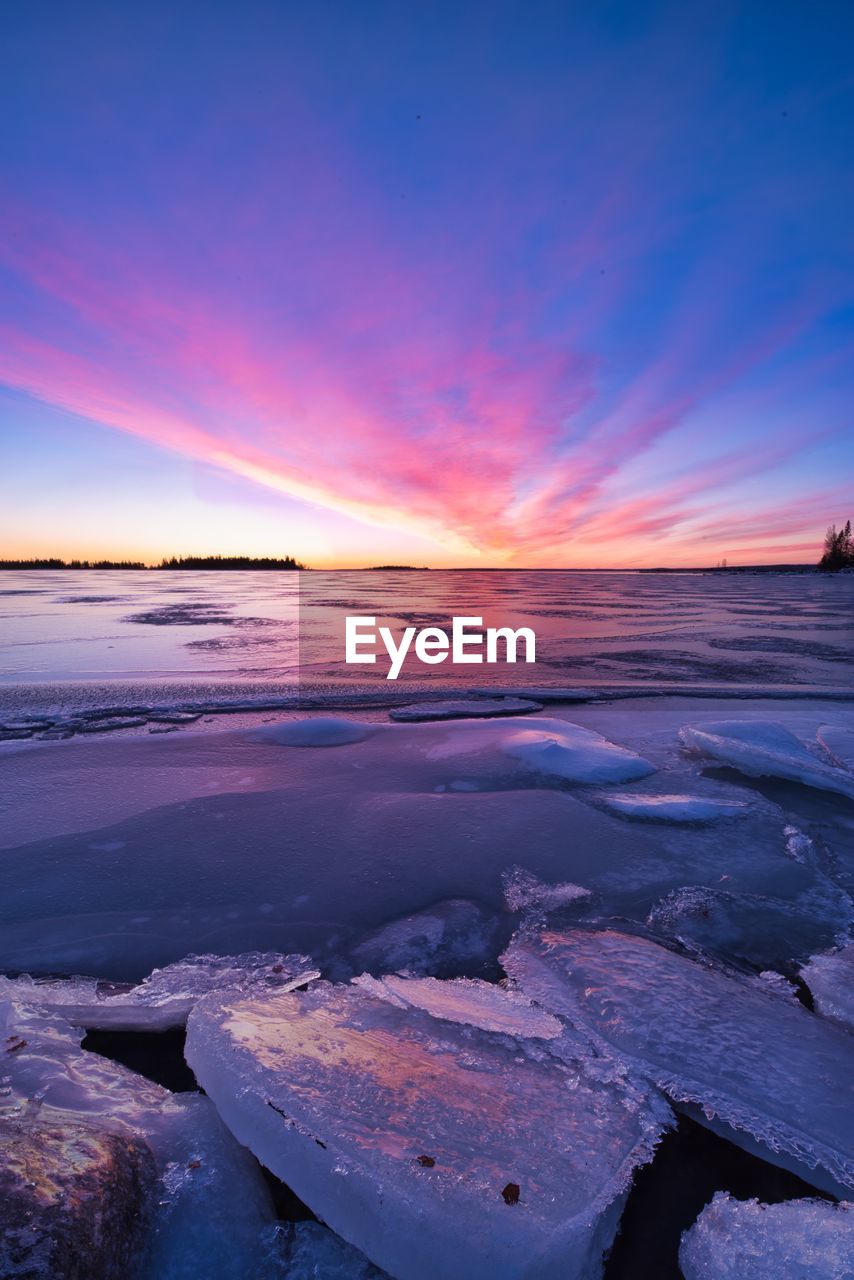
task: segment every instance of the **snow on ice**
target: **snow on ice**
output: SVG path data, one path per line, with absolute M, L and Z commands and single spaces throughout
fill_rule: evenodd
M 704 1210 L 692 1228 L 683 1235 L 679 1256 L 680 1267 L 686 1280 L 850 1280 L 854 1273 L 854 1205 L 844 1203 L 837 1205 L 814 1199 L 797 1200 L 770 1205 L 755 1200 L 740 1201 L 720 1191 Z

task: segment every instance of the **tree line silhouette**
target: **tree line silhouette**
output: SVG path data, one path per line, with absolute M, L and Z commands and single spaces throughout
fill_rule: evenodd
M 852 540 L 852 530 L 851 521 L 849 520 L 838 529 L 835 524 L 830 525 L 825 536 L 824 551 L 818 567 L 822 572 L 833 572 L 848 568 L 854 568 L 854 540 Z

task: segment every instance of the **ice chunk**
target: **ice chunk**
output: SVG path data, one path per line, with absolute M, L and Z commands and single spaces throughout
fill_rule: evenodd
M 209 997 L 190 1014 L 186 1053 L 196 1075 L 233 1132 L 337 1232 L 400 1280 L 468 1280 L 472 1276 L 566 1280 L 600 1276 L 602 1254 L 612 1241 L 633 1169 L 648 1158 L 668 1115 L 653 1095 L 605 1076 L 584 1040 L 565 1031 L 560 1038 L 564 1062 L 548 1053 L 552 1041 L 522 1039 L 433 1016 L 413 1000 L 465 1015 L 465 983 L 456 983 L 445 1004 L 435 995 L 436 984 L 416 983 L 409 1002 L 402 982 L 393 984 L 393 999 L 378 998 L 362 986 L 317 986 L 308 992 L 255 998 Z M 503 996 L 497 989 L 489 1002 L 475 983 L 469 1002 L 470 1015 L 494 1025 Z M 536 1012 L 508 998 L 507 1026 Z
M 601 795 L 601 803 L 608 809 L 623 816 L 649 821 L 674 823 L 705 824 L 728 818 L 743 816 L 749 807 L 742 801 L 727 801 L 704 796 L 677 794 L 639 794 L 624 792 Z
M 854 1206 L 846 1203 L 836 1205 L 820 1200 L 806 1199 L 768 1205 L 755 1200 L 739 1201 L 720 1191 L 701 1214 L 692 1228 L 683 1235 L 678 1262 L 686 1280 L 849 1280 L 854 1274 Z
M 355 980 L 355 984 L 369 993 L 404 1008 L 409 1007 L 423 1009 L 435 1018 L 473 1026 L 483 1030 L 524 1038 L 553 1039 L 562 1034 L 562 1026 L 558 1019 L 540 1009 L 519 993 L 506 991 L 495 984 L 472 980 L 445 981 L 434 978 L 409 978 L 391 975 L 376 979 L 365 975 Z
M 110 984 L 93 978 L 35 979 L 27 975 L 14 979 L 0 975 L 0 1000 L 6 998 L 60 1014 L 72 1025 L 89 1029 L 133 1030 L 156 1032 L 184 1025 L 191 1009 L 202 997 L 212 991 L 264 989 L 290 990 L 320 976 L 306 956 L 254 952 L 237 956 L 195 955 L 153 972 L 136 986 Z
M 497 960 L 499 921 L 471 901 L 451 899 L 424 910 L 393 921 L 363 938 L 350 952 L 350 963 L 360 972 L 368 971 L 375 974 L 402 971 L 444 977 L 461 976 Z
M 419 703 L 393 709 L 388 714 L 393 721 L 412 722 L 481 718 L 525 714 L 543 710 L 542 704 L 531 699 L 511 697 L 466 699 Z
M 697 963 L 644 938 L 611 932 L 579 932 L 549 932 L 514 940 L 503 960 L 506 970 L 525 993 L 549 1010 L 587 1029 L 655 1083 L 700 1122 L 835 1195 L 854 1189 L 854 1078 L 850 1038 L 844 1032 L 745 979 Z
M 542 882 L 527 869 L 519 867 L 514 867 L 506 871 L 502 879 L 505 901 L 509 909 L 514 912 L 528 912 L 539 911 L 547 914 L 552 911 L 590 898 L 590 890 L 571 882 L 553 883 Z
M 838 726 L 825 725 L 820 727 L 817 733 L 817 739 L 836 765 L 850 772 L 854 772 L 854 729 Z
M 383 729 L 383 725 L 344 717 L 330 716 L 317 716 L 300 719 L 285 720 L 276 724 L 267 725 L 247 731 L 245 736 L 252 742 L 265 742 L 298 747 L 331 747 L 351 744 L 363 741 L 375 733 Z
M 801 976 L 806 983 L 812 996 L 815 1009 L 822 1015 L 854 1031 L 854 942 L 850 942 L 845 946 L 837 950 L 813 956 L 801 970 Z
M 566 721 L 543 720 L 538 722 L 538 727 L 515 731 L 507 735 L 500 744 L 505 753 L 520 761 L 533 771 L 579 783 L 595 784 L 632 781 L 656 771 L 654 766 L 630 750 L 614 744 L 594 731 Z
M 274 1280 L 275 1274 L 262 1259 L 261 1239 L 275 1222 L 271 1201 L 257 1165 L 224 1127 L 209 1099 L 197 1094 L 176 1095 L 120 1065 L 80 1047 L 80 1036 L 61 1017 L 0 1000 L 0 1072 L 3 1078 L 2 1111 L 11 1118 L 37 1115 L 44 1125 L 76 1123 L 92 1125 L 102 1132 L 142 1138 L 153 1153 L 160 1181 L 143 1280 L 199 1280 L 199 1258 L 204 1255 L 206 1280 Z
M 387 1276 L 376 1267 L 359 1251 L 319 1223 L 310 1221 L 283 1224 L 279 1231 L 278 1247 L 282 1262 L 282 1280 L 390 1280 Z
M 818 789 L 832 791 L 854 799 L 854 777 L 842 770 L 823 763 L 792 733 L 780 724 L 766 721 L 724 721 L 683 727 L 679 734 L 687 747 L 724 764 L 732 766 L 748 776 L 771 776 L 797 782 Z

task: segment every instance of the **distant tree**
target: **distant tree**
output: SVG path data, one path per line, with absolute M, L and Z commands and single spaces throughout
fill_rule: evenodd
M 849 519 L 845 525 L 837 529 L 834 523 L 829 526 L 826 533 L 824 545 L 824 552 L 818 566 L 820 570 L 827 572 L 833 572 L 850 567 L 854 567 L 854 541 L 852 537 L 851 521 Z

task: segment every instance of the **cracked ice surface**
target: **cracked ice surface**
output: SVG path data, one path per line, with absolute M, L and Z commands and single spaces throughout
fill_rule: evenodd
M 681 737 L 687 747 L 715 760 L 733 767 L 750 776 L 772 776 L 833 792 L 854 799 L 854 777 L 848 771 L 826 763 L 813 753 L 792 733 L 780 724 L 766 721 L 723 721 L 683 727 Z
M 561 1062 L 549 1052 L 549 1042 L 484 1031 L 482 1025 L 554 1031 L 541 1012 L 510 998 L 502 1016 L 500 989 L 485 995 L 482 984 L 452 983 L 444 999 L 435 985 L 416 980 L 408 1000 L 405 980 L 399 980 L 379 999 L 363 986 L 318 986 L 306 993 L 256 998 L 210 997 L 195 1009 L 188 1020 L 187 1058 L 232 1131 L 336 1231 L 401 1280 L 466 1280 L 475 1273 L 499 1280 L 600 1277 L 602 1254 L 612 1241 L 634 1167 L 647 1160 L 670 1113 L 653 1094 L 627 1084 L 590 1051 L 587 1041 L 563 1031 Z M 428 1009 L 450 1014 L 454 1020 L 434 1016 Z
M 741 1201 L 719 1192 L 682 1239 L 678 1262 L 686 1280 L 849 1280 L 854 1273 L 854 1206 L 847 1204 L 834 1205 L 824 1201 L 807 1199 L 768 1205 L 755 1200 Z
M 839 796 L 793 788 L 791 813 L 745 781 L 722 783 L 699 776 L 700 759 L 679 753 L 677 735 L 686 707 L 660 699 L 642 713 L 621 703 L 573 708 L 573 723 L 555 717 L 410 725 L 357 725 L 359 740 L 316 750 L 304 744 L 329 736 L 310 719 L 219 734 L 49 744 L 6 758 L 0 867 L 0 969 L 41 975 L 78 974 L 132 983 L 193 953 L 306 952 L 334 976 L 401 968 L 453 975 L 490 972 L 506 939 L 505 881 L 512 910 L 554 911 L 571 894 L 577 915 L 626 916 L 641 922 L 665 897 L 689 885 L 728 895 L 715 910 L 724 943 L 736 915 L 739 953 L 758 966 L 783 969 L 833 945 L 848 923 L 852 837 Z M 622 770 L 626 757 L 656 764 L 661 793 L 745 806 L 724 840 L 716 824 L 641 821 L 610 810 L 594 759 Z M 833 707 L 789 713 L 800 733 L 815 732 Z M 788 856 L 788 827 L 799 829 L 816 856 Z M 512 754 L 529 733 L 534 735 L 531 760 Z M 572 778 L 543 771 L 572 757 Z M 306 742 L 298 747 L 276 739 L 298 730 Z
M 660 1087 L 695 1118 L 739 1144 L 796 1173 L 818 1188 L 843 1196 L 854 1188 L 854 1058 L 849 1036 L 768 988 L 688 959 L 646 939 L 613 932 L 544 932 L 535 938 L 516 937 L 502 961 L 520 990 L 553 1012 L 586 1029 Z
M 155 970 L 136 986 L 109 984 L 93 978 L 35 979 L 27 975 L 12 979 L 0 975 L 0 1000 L 8 999 L 61 1015 L 72 1025 L 89 1029 L 133 1030 L 154 1032 L 184 1025 L 190 1011 L 201 998 L 212 991 L 266 989 L 290 990 L 320 976 L 306 956 L 255 952 L 237 956 L 193 955 L 180 962 Z

